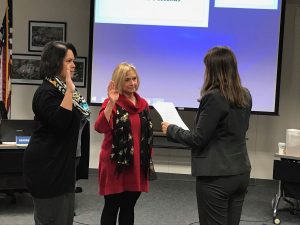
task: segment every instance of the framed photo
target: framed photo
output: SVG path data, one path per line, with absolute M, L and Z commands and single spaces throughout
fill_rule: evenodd
M 66 23 L 64 22 L 58 22 L 38 21 L 29 21 L 29 25 L 28 50 L 31 51 L 42 51 L 45 44 L 49 42 L 50 41 L 66 41 Z
M 39 69 L 41 57 L 40 55 L 20 54 L 13 54 L 12 57 L 12 68 L 11 79 L 12 83 L 17 84 L 40 84 L 43 82 L 42 81 L 39 74 Z
M 85 57 L 76 57 L 75 61 L 76 69 L 75 67 L 75 72 L 73 77 L 73 81 L 76 87 L 85 87 L 86 85 L 86 68 L 87 62 L 86 64 L 87 58 Z

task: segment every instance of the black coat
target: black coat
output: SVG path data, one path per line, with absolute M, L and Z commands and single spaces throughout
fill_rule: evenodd
M 34 119 L 37 123 L 36 127 L 34 130 L 27 148 L 24 153 L 24 158 L 23 169 L 25 182 L 32 196 L 39 198 L 48 198 L 58 196 L 62 194 L 74 192 L 75 184 L 75 162 L 78 139 L 78 135 L 80 127 L 81 115 L 79 111 L 73 107 L 72 112 L 59 106 L 65 96 L 46 80 L 37 90 L 34 95 L 32 105 L 33 111 L 35 115 Z M 86 122 L 86 126 L 83 130 L 82 137 L 82 156 L 88 156 L 89 148 L 89 126 Z M 83 164 L 87 167 L 83 173 L 78 172 L 78 178 L 82 177 L 87 178 L 88 162 L 81 164 L 80 169 Z
M 235 175 L 251 171 L 250 162 L 248 156 L 246 144 L 246 132 L 249 126 L 249 121 L 252 104 L 251 96 L 249 92 L 249 98 L 251 103 L 249 107 L 245 108 L 239 108 L 231 104 L 222 96 L 218 90 L 212 90 L 204 96 L 202 98 L 196 115 L 194 129 L 191 131 L 186 131 L 175 125 L 169 125 L 167 132 L 167 137 L 172 141 L 176 141 L 191 147 L 192 151 L 192 156 L 191 163 L 193 176 L 220 176 Z

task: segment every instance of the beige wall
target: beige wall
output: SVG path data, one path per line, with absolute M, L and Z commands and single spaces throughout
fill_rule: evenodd
M 252 166 L 252 177 L 257 178 L 272 179 L 273 155 L 277 149 L 277 142 L 281 141 L 285 142 L 285 129 L 292 128 L 300 129 L 300 100 L 299 102 L 300 91 L 300 5 L 299 1 L 288 0 L 285 27 L 280 99 L 279 116 L 251 115 L 250 128 L 248 132 L 248 148 Z M 89 28 L 89 0 L 14 0 L 14 30 L 13 49 L 14 53 L 28 54 L 28 20 L 49 21 L 62 21 L 67 23 L 67 40 L 73 43 L 77 48 L 79 56 L 88 56 Z M 190 151 L 174 149 L 155 149 L 154 161 L 158 171 L 174 173 L 190 173 Z M 32 119 L 31 102 L 33 94 L 38 86 L 24 85 L 13 85 L 12 90 L 12 106 L 11 119 Z M 102 137 L 93 130 L 93 124 L 98 113 L 100 107 L 91 107 L 92 112 L 91 121 L 91 147 L 90 168 L 97 168 L 98 164 L 99 151 Z M 80 88 L 81 93 L 86 96 L 87 88 Z
M 67 40 L 73 43 L 77 47 L 78 56 L 88 56 L 89 42 L 89 30 L 90 0 L 33 0 L 15 0 L 13 7 L 13 53 L 26 54 L 39 54 L 39 52 L 28 52 L 28 24 L 30 20 L 39 21 L 43 21 L 66 22 L 66 34 Z M 33 116 L 31 106 L 31 101 L 33 94 L 37 87 L 36 85 L 12 85 L 12 102 L 11 119 L 32 118 Z M 84 96 L 86 96 L 86 88 L 79 89 Z

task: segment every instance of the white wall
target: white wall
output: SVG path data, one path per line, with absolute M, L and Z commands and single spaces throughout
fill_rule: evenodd
M 250 127 L 248 133 L 248 149 L 252 166 L 252 172 L 251 176 L 255 178 L 272 179 L 273 159 L 273 155 L 277 150 L 277 143 L 280 141 L 285 141 L 285 129 L 292 128 L 300 129 L 300 100 L 299 102 L 300 91 L 300 5 L 299 1 L 293 0 L 288 0 L 287 9 L 283 50 L 283 59 L 281 81 L 279 116 L 274 116 L 252 115 L 250 121 Z M 49 21 L 62 21 L 67 23 L 67 40 L 73 43 L 77 48 L 79 56 L 88 56 L 89 36 L 89 14 L 90 0 L 28 0 L 24 1 L 18 0 L 14 0 L 14 18 L 13 49 L 14 53 L 29 54 L 28 49 L 28 20 Z M 190 152 L 185 150 L 171 149 L 155 149 L 154 159 L 157 171 L 190 174 Z M 13 85 L 12 90 L 12 106 L 11 119 L 32 119 L 31 101 L 34 92 L 38 86 L 24 85 Z M 93 124 L 98 113 L 100 107 L 91 107 L 92 112 L 91 121 L 91 145 L 90 168 L 97 168 L 102 135 L 96 133 L 93 129 Z M 81 88 L 81 93 L 86 96 L 87 88 Z

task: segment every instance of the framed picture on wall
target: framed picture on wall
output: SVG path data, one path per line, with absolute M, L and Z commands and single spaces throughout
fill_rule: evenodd
M 12 57 L 12 67 L 11 80 L 13 84 L 40 84 L 43 82 L 42 81 L 39 74 L 39 69 L 41 57 L 40 55 L 22 54 L 13 54 Z
M 37 52 L 38 51 L 42 51 L 45 44 L 50 41 L 66 41 L 66 23 L 64 22 L 60 22 L 38 21 L 29 21 L 29 30 L 28 35 L 29 33 L 28 42 L 28 50 Z
M 76 57 L 75 61 L 76 69 L 75 67 L 75 72 L 73 77 L 73 81 L 76 87 L 85 87 L 86 85 L 86 72 L 87 58 L 85 57 Z

